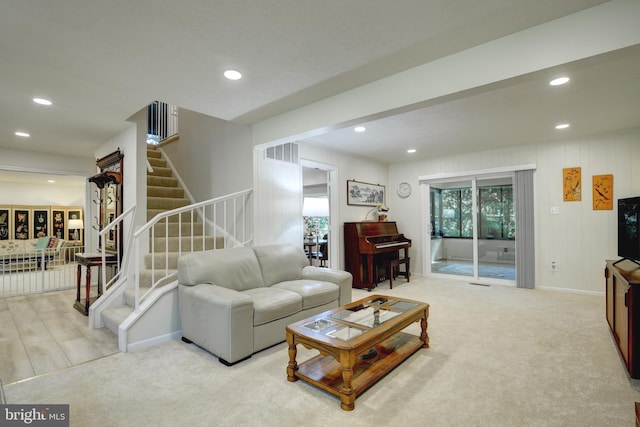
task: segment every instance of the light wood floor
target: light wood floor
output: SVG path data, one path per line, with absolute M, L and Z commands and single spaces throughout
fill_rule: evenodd
M 76 290 L 72 290 L 0 298 L 0 378 L 4 385 L 93 360 L 118 352 L 116 335 L 105 328 L 91 330 L 88 326 L 88 318 L 73 308 Z

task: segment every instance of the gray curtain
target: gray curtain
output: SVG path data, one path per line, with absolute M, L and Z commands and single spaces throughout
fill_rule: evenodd
M 516 286 L 522 288 L 535 288 L 535 250 L 534 227 L 534 199 L 533 176 L 535 170 L 526 170 L 516 171 L 514 181 L 514 195 L 516 230 Z

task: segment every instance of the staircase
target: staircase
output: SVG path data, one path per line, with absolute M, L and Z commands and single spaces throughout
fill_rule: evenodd
M 198 216 L 187 213 L 181 215 L 172 215 L 167 222 L 159 222 L 153 228 L 149 238 L 149 253 L 143 257 L 145 268 L 139 271 L 140 295 L 146 293 L 156 281 L 159 287 L 176 280 L 175 276 L 166 277 L 177 271 L 177 259 L 181 253 L 205 250 L 224 247 L 224 237 L 203 236 L 204 227 Z M 147 221 L 153 219 L 157 214 L 178 208 L 190 205 L 191 201 L 185 197 L 183 188 L 179 187 L 179 182 L 159 150 L 152 146 L 147 146 L 147 159 L 153 170 L 147 172 Z M 105 326 L 117 335 L 121 324 L 133 313 L 135 305 L 135 289 L 130 285 L 124 292 L 124 304 L 119 306 L 107 308 L 102 313 L 102 319 Z

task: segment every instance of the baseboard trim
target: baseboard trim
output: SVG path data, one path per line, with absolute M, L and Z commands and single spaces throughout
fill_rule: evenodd
M 135 352 L 143 349 L 149 347 L 154 346 L 158 344 L 173 340 L 179 339 L 182 335 L 182 331 L 178 330 L 167 334 L 140 341 L 134 343 L 130 343 L 127 347 L 127 352 Z
M 546 286 L 536 286 L 536 289 L 552 291 L 568 293 L 572 293 L 579 294 L 595 296 L 605 296 L 605 291 L 596 291 L 582 290 L 567 288 L 561 288 Z

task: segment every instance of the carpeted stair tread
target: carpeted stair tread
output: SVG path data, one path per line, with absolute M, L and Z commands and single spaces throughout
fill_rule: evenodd
M 125 304 L 130 307 L 134 307 L 135 305 L 135 289 L 133 288 L 127 288 L 124 293 Z M 144 287 L 141 283 L 139 290 L 140 297 L 141 296 L 143 295 L 150 289 L 150 285 L 144 285 Z
M 167 167 L 167 163 L 165 159 L 159 158 L 148 158 L 149 163 L 152 167 L 153 168 L 160 167 L 165 168 Z
M 192 220 L 192 212 L 183 212 L 181 215 L 175 214 L 168 217 L 168 223 L 178 223 L 180 218 L 182 223 L 190 223 Z M 153 218 L 158 214 L 166 212 L 166 210 L 160 209 L 147 209 L 147 222 Z M 198 220 L 197 213 L 193 213 L 193 219 Z M 164 224 L 164 219 L 160 221 Z
M 178 187 L 179 183 L 178 179 L 174 177 L 155 176 L 151 175 L 147 175 L 147 185 L 150 186 L 173 187 Z
M 141 270 L 139 273 L 140 280 L 139 283 L 141 288 L 147 288 L 151 287 L 154 281 L 160 281 L 159 286 L 172 282 L 177 280 L 177 276 L 173 276 L 168 278 L 166 276 L 177 272 L 177 269 L 172 269 L 170 268 L 166 270 L 164 268 L 160 268 L 156 266 L 155 277 L 152 273 L 152 270 Z M 140 295 L 142 296 L 142 291 Z
M 114 334 L 118 335 L 119 326 L 133 311 L 133 307 L 126 305 L 120 306 L 107 308 L 102 311 L 102 319 L 104 324 L 106 328 L 113 332 Z
M 155 197 L 147 197 L 147 209 L 155 209 L 170 210 L 190 205 L 191 204 L 189 200 L 185 198 L 177 198 Z
M 147 158 L 162 158 L 162 156 L 161 152 L 155 149 L 149 148 L 147 148 Z
M 161 237 L 165 237 L 167 234 L 172 237 L 192 235 L 192 231 L 194 236 L 201 236 L 204 232 L 202 224 L 203 223 L 197 222 L 193 224 L 193 230 L 190 222 L 183 222 L 179 225 L 177 222 L 165 224 L 166 223 L 159 223 L 153 226 L 153 238 Z M 149 237 L 152 237 L 151 232 Z
M 147 197 L 152 197 L 175 198 L 184 198 L 184 190 L 179 187 L 175 187 L 157 186 L 147 185 Z
M 220 237 L 206 236 L 205 237 L 199 236 L 192 238 L 188 236 L 179 237 L 156 237 L 153 242 L 153 248 L 156 253 L 161 252 L 177 252 L 180 250 L 183 252 L 199 251 L 203 249 L 209 250 L 212 249 L 221 249 L 224 245 L 224 238 Z
M 162 253 L 150 254 L 144 254 L 144 264 L 146 269 L 151 269 L 152 265 L 152 258 L 153 260 L 153 267 L 156 269 L 164 269 L 168 262 L 167 268 L 170 270 L 177 270 L 177 261 L 181 253 L 175 252 L 166 253 Z
M 147 175 L 156 176 L 161 176 L 170 177 L 174 174 L 173 173 L 172 169 L 168 167 L 154 167 L 152 172 L 147 171 Z

